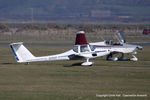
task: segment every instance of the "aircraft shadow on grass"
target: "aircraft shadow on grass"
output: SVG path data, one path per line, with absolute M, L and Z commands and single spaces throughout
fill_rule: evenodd
M 80 65 L 84 62 L 77 62 L 79 63 L 75 63 L 70 65 L 65 65 L 62 67 L 73 67 L 82 66 Z
M 5 63 L 0 63 L 0 64 L 9 65 L 14 63 L 7 62 L 3 62 Z

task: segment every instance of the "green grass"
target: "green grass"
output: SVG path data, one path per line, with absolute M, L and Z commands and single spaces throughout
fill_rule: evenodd
M 137 56 L 140 60 L 136 62 L 124 61 L 115 62 L 109 61 L 105 61 L 105 57 L 95 59 L 91 59 L 96 63 L 91 67 L 79 66 L 72 65 L 75 63 L 83 62 L 79 60 L 75 61 L 62 61 L 44 62 L 30 63 L 29 65 L 16 63 L 13 55 L 9 47 L 0 47 L 0 56 L 1 54 L 0 61 L 0 100 L 98 100 L 102 99 L 107 100 L 146 100 L 150 99 L 150 69 L 136 69 L 132 67 L 140 68 L 144 67 L 145 68 L 150 67 L 150 60 L 149 56 L 150 50 L 149 52 L 150 47 L 144 47 L 144 50 L 139 52 Z M 27 47 L 34 55 L 39 56 L 53 54 L 60 53 L 67 50 L 72 47 Z M 149 96 L 145 97 L 96 97 L 96 94 L 146 94 Z

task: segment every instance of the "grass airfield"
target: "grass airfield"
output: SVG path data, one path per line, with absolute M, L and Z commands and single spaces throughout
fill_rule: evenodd
M 99 99 L 108 100 L 150 100 L 150 56 L 149 58 L 150 50 L 149 52 L 150 47 L 146 46 L 143 51 L 139 51 L 136 56 L 140 59 L 136 62 L 128 61 L 119 61 L 115 62 L 111 61 L 106 61 L 104 57 L 93 59 L 94 65 L 92 67 L 84 66 L 79 66 L 79 64 L 85 60 L 67 61 L 60 61 L 44 62 L 30 63 L 29 65 L 16 63 L 12 52 L 9 47 L 1 46 L 0 49 L 0 56 L 1 54 L 0 61 L 0 100 L 101 100 Z M 29 46 L 28 49 L 36 56 L 55 54 L 60 53 L 72 48 L 73 47 L 60 47 L 54 46 L 50 47 L 42 46 L 41 47 L 35 46 L 33 47 Z M 110 95 L 111 94 L 115 95 L 120 94 L 120 97 L 99 97 L 95 95 L 102 95 L 104 94 Z M 135 95 L 139 94 L 141 95 L 146 94 L 146 97 L 140 97 L 136 96 L 132 97 L 124 97 L 123 94 Z

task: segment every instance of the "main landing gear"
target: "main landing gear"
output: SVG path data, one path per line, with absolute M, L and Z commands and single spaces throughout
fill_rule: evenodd
M 108 55 L 106 59 L 106 60 L 111 61 L 130 61 L 128 60 L 133 61 L 137 61 L 139 59 L 133 54 L 132 53 L 132 58 L 126 58 L 123 53 L 112 54 L 112 53 Z M 120 56 L 120 54 L 121 54 L 121 55 Z

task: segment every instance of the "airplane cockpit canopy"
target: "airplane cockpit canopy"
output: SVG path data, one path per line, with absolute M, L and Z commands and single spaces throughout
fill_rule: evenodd
M 105 41 L 105 44 L 108 45 L 118 45 L 122 46 L 123 45 L 119 42 L 114 42 L 113 40 L 112 40 Z
M 81 52 L 87 52 L 94 51 L 95 50 L 95 46 L 93 45 L 75 45 L 73 49 L 73 51 L 78 53 Z
M 73 49 L 73 51 L 78 53 L 78 47 L 80 46 L 75 45 Z
M 80 48 L 80 52 L 89 52 L 90 51 L 88 47 L 88 45 L 81 45 Z
M 93 45 L 89 45 L 89 46 L 92 52 L 93 51 L 94 51 L 96 47 Z
M 123 31 L 121 30 L 117 30 L 111 39 L 114 39 L 112 40 L 105 40 L 105 44 L 108 45 L 115 45 L 122 46 L 124 42 L 125 44 L 126 42 L 126 38 Z

